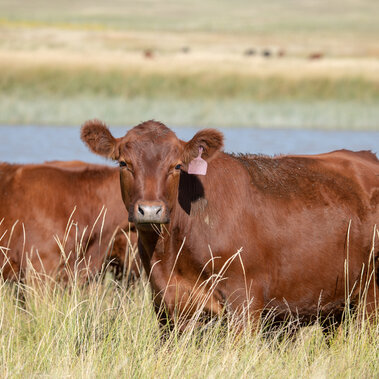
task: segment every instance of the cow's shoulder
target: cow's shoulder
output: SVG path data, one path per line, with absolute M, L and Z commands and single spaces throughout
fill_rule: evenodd
M 287 197 L 304 189 L 305 183 L 311 181 L 317 182 L 317 177 L 320 175 L 317 169 L 317 162 L 311 156 L 307 157 L 279 155 L 271 157 L 266 155 L 250 154 L 233 154 L 232 157 L 240 162 L 247 171 L 251 177 L 253 185 L 259 190 L 263 191 L 264 193 L 282 197 Z

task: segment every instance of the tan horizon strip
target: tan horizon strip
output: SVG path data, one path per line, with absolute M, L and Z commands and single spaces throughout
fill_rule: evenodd
M 55 25 L 31 26 L 7 26 L 0 21 L 0 46 L 9 43 L 16 44 L 19 48 L 30 49 L 30 45 L 38 44 L 42 46 L 50 43 L 57 44 L 61 47 L 69 49 L 78 47 L 78 41 L 87 43 L 81 46 L 84 50 L 96 47 L 106 50 L 113 51 L 117 49 L 123 51 L 132 51 L 136 49 L 152 49 L 159 52 L 171 52 L 180 51 L 184 46 L 192 51 L 227 52 L 243 56 L 244 51 L 252 48 L 256 50 L 256 54 L 260 55 L 263 49 L 269 49 L 275 56 L 279 50 L 283 50 L 286 56 L 302 56 L 306 58 L 311 53 L 321 53 L 328 56 L 353 57 L 379 57 L 379 40 L 375 38 L 363 38 L 353 34 L 349 35 L 325 37 L 326 36 L 308 36 L 301 33 L 293 35 L 284 32 L 279 35 L 266 35 L 219 32 L 173 32 L 161 31 L 157 32 L 129 30 L 117 30 L 78 26 L 74 25 L 62 28 Z M 53 45 L 53 49 L 57 47 Z
M 258 56 L 267 47 L 275 56 L 279 50 L 284 51 L 286 56 L 305 57 L 313 53 L 321 53 L 327 56 L 342 57 L 379 57 L 379 42 L 374 31 L 362 34 L 350 32 L 340 33 L 331 33 L 310 31 L 301 29 L 297 32 L 285 30 L 270 33 L 238 32 L 233 32 L 226 30 L 184 30 L 180 31 L 158 30 L 142 30 L 131 27 L 124 29 L 114 28 L 106 24 L 95 23 L 59 21 L 55 22 L 49 22 L 41 20 L 12 20 L 0 17 L 0 46 L 15 46 L 16 50 L 30 50 L 33 46 L 40 48 L 45 46 L 53 50 L 57 48 L 64 49 L 77 49 L 90 50 L 94 48 L 111 52 L 116 50 L 127 51 L 146 49 L 152 49 L 158 52 L 177 52 L 186 47 L 195 52 L 199 51 L 225 53 L 232 53 L 242 56 L 247 49 L 255 48 Z
M 375 82 L 379 82 L 379 60 L 367 58 L 358 59 L 348 58 L 327 58 L 316 61 L 310 61 L 298 58 L 289 58 L 281 60 L 272 60 L 268 61 L 263 58 L 257 58 L 247 61 L 241 57 L 225 54 L 192 53 L 190 57 L 177 54 L 163 54 L 157 55 L 152 59 L 147 59 L 140 53 L 120 53 L 116 52 L 112 54 L 100 52 L 95 52 L 83 54 L 79 52 L 41 50 L 37 52 L 0 50 L 0 66 L 4 70 L 26 70 L 38 68 L 54 69 L 81 70 L 89 69 L 101 72 L 110 72 L 115 70 L 123 72 L 137 72 L 141 74 L 152 74 L 183 75 L 204 74 L 208 73 L 215 77 L 231 74 L 242 76 L 263 78 L 276 76 L 292 80 L 300 80 L 304 78 L 321 79 L 361 78 Z

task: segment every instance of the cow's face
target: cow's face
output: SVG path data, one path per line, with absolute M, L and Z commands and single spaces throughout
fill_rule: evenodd
M 174 132 L 161 123 L 153 121 L 147 121 L 133 128 L 122 138 L 114 138 L 106 126 L 98 120 L 85 122 L 82 128 L 81 137 L 93 152 L 119 162 L 121 190 L 124 203 L 129 212 L 129 219 L 138 225 L 147 224 L 162 224 L 170 222 L 170 214 L 177 197 L 177 193 L 181 171 L 186 170 L 189 162 L 198 156 L 200 149 L 202 153 L 202 158 L 208 160 L 223 147 L 223 135 L 216 130 L 208 129 L 200 131 L 187 143 L 178 139 Z

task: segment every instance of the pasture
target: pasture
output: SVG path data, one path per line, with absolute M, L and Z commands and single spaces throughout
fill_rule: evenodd
M 241 334 L 236 334 L 232 321 L 225 324 L 216 319 L 211 325 L 189 330 L 180 335 L 176 329 L 166 339 L 162 338 L 151 303 L 151 294 L 145 278 L 130 288 L 118 285 L 108 278 L 103 283 L 94 282 L 85 287 L 78 285 L 73 277 L 71 289 L 30 272 L 30 278 L 34 278 L 34 286 L 0 284 L 0 376 L 5 377 L 99 377 L 179 377 L 189 378 L 220 377 L 249 377 L 296 378 L 300 377 L 335 378 L 345 377 L 358 378 L 376 377 L 379 371 L 379 360 L 378 319 L 372 324 L 358 322 L 354 315 L 347 312 L 345 321 L 341 328 L 328 335 L 323 335 L 321 325 L 315 324 L 296 330 L 296 318 L 289 325 L 270 331 L 263 327 L 257 331 L 246 330 Z M 270 317 L 266 317 L 266 325 L 270 325 Z
M 254 0 L 165 1 L 160 0 L 124 1 L 25 1 L 0 0 L 0 121 L 2 141 L 0 152 L 3 160 L 31 162 L 58 158 L 51 155 L 74 146 L 71 127 L 58 134 L 59 126 L 81 125 L 86 119 L 99 118 L 114 126 L 135 125 L 141 121 L 154 118 L 174 127 L 228 127 L 227 132 L 236 141 L 252 139 L 267 151 L 280 153 L 300 148 L 323 150 L 322 140 L 333 143 L 369 141 L 369 149 L 378 147 L 379 113 L 379 3 L 374 0 L 333 0 L 328 2 L 284 0 L 265 2 Z M 102 281 L 91 280 L 87 285 L 80 284 L 75 273 L 71 272 L 69 285 L 44 276 L 29 267 L 26 283 L 11 284 L 0 278 L 0 377 L 39 377 L 216 378 L 221 377 L 256 378 L 373 378 L 379 375 L 379 314 L 370 323 L 360 318 L 361 313 L 346 306 L 342 325 L 324 334 L 321 321 L 300 327 L 295 316 L 288 323 L 274 327 L 271 315 L 265 316 L 259 328 L 252 330 L 249 325 L 239 334 L 236 328 L 237 319 L 215 319 L 181 332 L 176 328 L 169 334 L 159 328 L 153 308 L 149 283 L 145 275 L 131 286 L 117 282 L 107 273 Z M 268 134 L 243 134 L 240 128 L 284 129 Z M 363 136 L 343 137 L 336 130 L 361 131 Z M 311 130 L 311 134 L 303 136 L 300 131 L 287 132 L 287 128 Z M 61 145 L 54 151 L 53 136 L 59 135 Z M 44 130 L 27 129 L 27 125 L 50 126 Z M 0 235 L 0 254 L 5 254 L 4 236 Z M 49 153 L 42 157 L 46 135 Z M 37 151 L 39 155 L 26 157 L 27 151 Z M 188 139 L 188 131 L 183 130 L 183 139 Z M 318 135 L 311 129 L 323 129 Z
M 378 6 L 375 1 L 345 2 L 337 0 L 324 4 L 309 2 L 302 4 L 289 0 L 266 3 L 242 0 L 231 3 L 227 1 L 194 2 L 184 1 L 178 4 L 153 0 L 135 3 L 101 2 L 95 6 L 86 1 L 63 6 L 58 2 L 37 1 L 31 6 L 25 1 L 16 3 L 2 0 L 0 4 L 0 90 L 0 124 L 77 125 L 87 118 L 103 118 L 113 125 L 136 124 L 142 119 L 156 118 L 177 126 L 193 125 L 371 130 L 377 130 L 379 95 L 379 53 L 377 16 Z M 321 59 L 309 59 L 319 55 Z

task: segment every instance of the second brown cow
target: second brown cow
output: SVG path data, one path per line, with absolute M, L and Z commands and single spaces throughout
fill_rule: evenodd
M 31 164 L 25 165 L 0 163 L 0 264 L 2 277 L 6 280 L 25 279 L 27 267 L 32 267 L 38 274 L 69 280 L 68 276 L 79 275 L 81 280 L 98 275 L 107 264 L 112 265 L 119 279 L 124 271 L 138 276 L 138 268 L 133 258 L 129 262 L 129 255 L 137 239 L 134 225 L 128 222 L 128 214 L 123 205 L 119 188 L 119 174 L 117 169 L 106 166 L 89 164 L 78 161 L 64 162 L 55 161 L 42 164 Z

